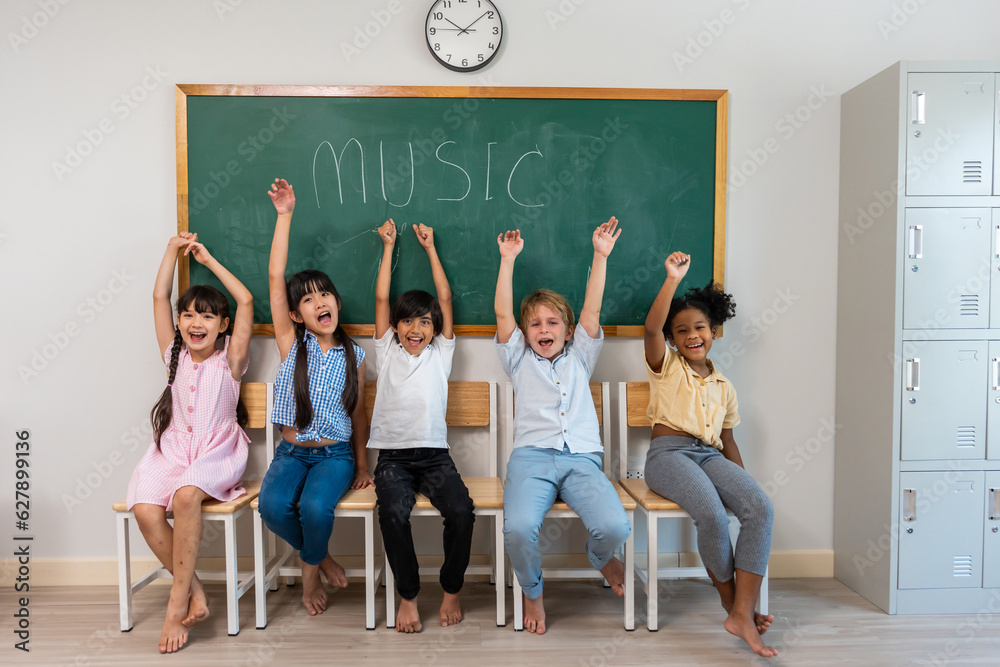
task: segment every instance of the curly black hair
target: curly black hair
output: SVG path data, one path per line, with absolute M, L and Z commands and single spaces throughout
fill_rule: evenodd
M 682 297 L 676 297 L 672 300 L 670 309 L 663 329 L 664 337 L 670 337 L 671 333 L 672 322 L 676 315 L 685 309 L 694 308 L 705 314 L 711 327 L 716 327 L 735 316 L 736 306 L 735 301 L 732 295 L 724 291 L 711 280 L 704 288 L 691 287 Z

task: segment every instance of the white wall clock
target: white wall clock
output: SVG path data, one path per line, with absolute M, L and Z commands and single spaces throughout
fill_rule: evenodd
M 503 34 L 503 26 L 500 14 L 491 0 L 438 0 L 430 7 L 425 24 L 425 34 L 429 50 L 441 65 L 455 71 L 467 72 L 477 70 L 487 65 L 498 53 Z

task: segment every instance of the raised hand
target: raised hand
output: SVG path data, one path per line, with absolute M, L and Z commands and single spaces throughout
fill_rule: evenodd
M 690 255 L 678 251 L 671 254 L 665 261 L 665 266 L 668 277 L 680 281 L 686 274 L 690 267 Z
M 213 259 L 204 245 L 198 242 L 196 234 L 193 234 L 188 238 L 182 240 L 178 248 L 184 250 L 184 254 L 193 256 L 196 261 L 203 265 L 205 265 Z
M 500 252 L 502 258 L 514 258 L 520 253 L 523 248 L 523 241 L 519 230 L 509 231 L 508 229 L 504 234 L 500 234 L 497 240 Z
M 390 219 L 378 228 L 378 233 L 384 245 L 390 247 L 394 246 L 397 234 L 396 226 L 392 219 Z
M 271 188 L 268 193 L 275 207 L 278 214 L 292 213 L 295 206 L 295 198 L 292 186 L 284 179 L 280 179 L 276 178 L 274 183 L 271 184 Z
M 598 226 L 595 230 L 593 236 L 593 243 L 595 252 L 604 257 L 608 257 L 613 249 L 616 241 L 622 230 L 615 231 L 618 223 L 617 219 L 612 216 L 609 221 Z
M 429 249 L 434 247 L 433 228 L 423 224 L 418 225 L 414 224 L 413 229 L 418 241 L 423 248 Z

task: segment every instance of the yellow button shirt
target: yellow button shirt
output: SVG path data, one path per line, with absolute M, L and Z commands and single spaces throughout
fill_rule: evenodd
M 702 378 L 676 350 L 667 346 L 662 368 L 658 373 L 653 371 L 646 362 L 650 391 L 650 402 L 646 414 L 652 424 L 663 424 L 673 429 L 687 433 L 718 449 L 722 449 L 721 433 L 723 429 L 732 428 L 740 423 L 736 393 L 731 383 L 708 362 L 711 373 L 707 378 Z

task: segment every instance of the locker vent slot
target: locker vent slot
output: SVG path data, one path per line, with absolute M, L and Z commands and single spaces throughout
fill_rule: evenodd
M 960 295 L 959 308 L 959 312 L 960 316 L 967 316 L 978 317 L 979 313 L 979 294 L 965 294 Z
M 976 426 L 959 426 L 957 429 L 957 439 L 956 444 L 958 448 L 975 448 L 976 444 Z
M 964 161 L 963 166 L 963 183 L 982 183 L 982 162 L 977 160 L 978 161 Z
M 954 565 L 953 573 L 955 577 L 969 577 L 973 576 L 973 557 L 970 555 L 957 555 L 953 557 Z

